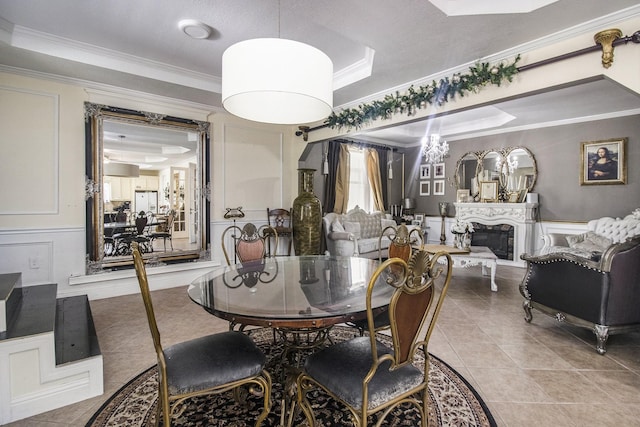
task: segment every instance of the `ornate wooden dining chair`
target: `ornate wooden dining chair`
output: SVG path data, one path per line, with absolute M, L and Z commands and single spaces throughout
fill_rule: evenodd
M 230 226 L 225 229 L 222 235 L 222 247 L 225 258 L 228 265 L 232 265 L 225 242 L 232 241 L 234 252 L 240 262 L 254 261 L 262 259 L 266 257 L 270 257 L 277 252 L 278 242 L 279 235 L 275 228 L 268 225 L 264 225 L 258 228 L 252 223 L 247 223 L 241 228 L 235 225 Z M 275 236 L 275 245 L 272 252 L 267 250 L 266 239 L 270 236 Z
M 146 271 L 138 243 L 134 242 L 132 246 L 133 259 L 157 358 L 159 388 L 158 421 L 162 415 L 165 427 L 170 427 L 172 415 L 180 408 L 179 415 L 184 409 L 183 402 L 188 398 L 209 394 L 218 394 L 234 390 L 234 396 L 238 397 L 238 387 L 248 386 L 250 393 L 263 397 L 263 408 L 254 425 L 259 426 L 266 418 L 271 408 L 271 377 L 265 369 L 266 357 L 249 336 L 237 331 L 231 331 L 209 335 L 163 348 L 155 316 L 147 278 Z
M 442 252 L 431 256 L 425 251 L 417 250 L 407 262 L 399 258 L 390 258 L 380 265 L 369 280 L 367 291 L 367 315 L 369 336 L 358 337 L 325 348 L 308 356 L 303 369 L 297 379 L 297 400 L 310 426 L 316 426 L 315 417 L 307 394 L 313 387 L 319 387 L 339 402 L 348 408 L 355 426 L 366 425 L 367 417 L 372 414 L 380 413 L 377 425 L 382 424 L 386 416 L 400 404 L 409 403 L 415 406 L 421 415 L 421 426 L 427 427 L 429 354 L 427 347 L 451 280 L 452 263 L 449 255 Z M 374 286 L 392 286 L 394 290 L 389 305 L 390 332 L 392 345 L 388 347 L 377 340 L 371 296 Z M 446 258 L 446 266 L 438 263 L 438 258 Z M 436 283 L 443 285 L 438 294 Z M 418 351 L 423 358 L 422 362 L 417 356 Z
M 384 228 L 380 236 L 378 244 L 379 260 L 382 263 L 382 239 L 386 237 L 391 240 L 388 247 L 388 258 L 400 258 L 407 263 L 412 253 L 414 245 L 419 248 L 423 248 L 423 238 L 419 229 L 413 229 L 410 233 L 405 224 L 401 224 L 396 227 L 390 226 Z M 385 310 L 378 313 L 374 318 L 374 322 L 376 326 L 376 332 L 390 327 L 388 312 L 389 311 Z M 367 319 L 357 321 L 346 323 L 349 325 L 357 328 L 362 337 L 368 326 Z M 415 233 L 416 237 L 411 236 Z
M 167 239 L 169 240 L 171 249 L 173 252 L 172 239 L 173 225 L 175 217 L 175 211 L 171 210 L 167 215 L 166 224 L 159 230 L 149 233 L 149 237 L 151 241 L 151 247 L 153 247 L 153 242 L 157 239 L 163 239 L 164 249 L 166 253 L 166 243 Z
M 138 243 L 143 252 L 152 252 L 152 248 L 151 241 L 146 232 L 147 225 L 149 221 L 149 217 L 146 216 L 147 213 L 141 212 L 135 220 L 136 232 L 134 236 L 132 236 L 132 240 Z
M 398 257 L 406 261 L 411 257 L 413 247 L 423 249 L 424 245 L 423 237 L 419 229 L 412 229 L 410 232 L 405 224 L 401 224 L 395 227 L 393 226 L 388 226 L 383 229 L 379 238 L 378 248 L 379 261 L 382 262 L 382 240 L 387 237 L 390 241 L 388 248 L 388 258 Z
M 267 216 L 268 224 L 276 230 L 279 238 L 288 237 L 288 246 L 287 255 L 290 256 L 291 252 L 293 237 L 293 232 L 291 220 L 291 212 L 288 210 L 280 208 L 274 209 L 267 208 Z M 270 234 L 270 230 L 267 230 L 267 237 L 273 238 L 274 236 Z M 266 243 L 270 244 L 270 238 Z

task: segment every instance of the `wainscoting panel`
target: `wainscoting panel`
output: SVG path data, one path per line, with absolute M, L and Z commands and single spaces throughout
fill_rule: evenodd
M 54 283 L 52 266 L 53 260 L 53 241 L 36 242 L 15 244 L 0 244 L 0 271 L 11 273 L 18 272 L 22 272 L 23 282 L 26 284 L 39 284 Z
M 51 283 L 57 283 L 59 291 L 68 286 L 69 275 L 82 275 L 85 271 L 85 235 L 84 228 L 62 228 L 56 229 L 0 230 L 0 273 L 22 272 L 23 286 Z

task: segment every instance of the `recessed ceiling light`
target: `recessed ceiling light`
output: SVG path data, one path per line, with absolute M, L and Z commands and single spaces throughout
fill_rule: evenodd
M 178 22 L 179 29 L 189 36 L 195 39 L 205 39 L 209 38 L 212 32 L 212 28 L 200 21 L 193 19 L 185 19 Z

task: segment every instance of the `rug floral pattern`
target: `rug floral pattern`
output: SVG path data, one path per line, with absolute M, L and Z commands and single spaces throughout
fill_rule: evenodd
M 473 389 L 457 372 L 432 354 L 429 361 L 429 426 L 496 426 L 495 422 L 482 400 Z M 157 373 L 154 366 L 139 375 L 114 394 L 98 411 L 88 423 L 86 427 L 129 426 L 147 427 L 155 425 L 158 398 Z M 250 396 L 244 404 L 237 403 L 229 392 L 225 394 L 190 399 L 183 414 L 173 420 L 172 425 L 188 427 L 210 426 L 229 427 L 252 426 L 261 408 L 261 400 Z M 347 411 L 338 403 L 319 390 L 309 394 L 317 420 L 321 426 L 343 426 L 352 424 Z M 278 426 L 281 420 L 283 390 L 279 380 L 282 376 L 281 363 L 272 363 L 268 368 L 273 380 L 273 405 L 264 426 Z M 250 334 L 271 361 L 278 361 L 282 352 L 281 346 L 273 344 L 273 334 L 269 328 L 252 330 Z M 396 426 L 420 426 L 419 413 L 412 407 L 408 405 L 399 408 L 387 417 L 385 425 Z M 330 332 L 333 342 L 339 342 L 353 337 L 355 333 L 353 328 L 337 326 Z M 294 425 L 305 422 L 301 416 L 294 420 Z M 389 338 L 379 334 L 380 341 L 389 343 Z M 421 367 L 424 361 L 416 360 L 416 366 Z M 370 418 L 369 423 L 376 422 Z

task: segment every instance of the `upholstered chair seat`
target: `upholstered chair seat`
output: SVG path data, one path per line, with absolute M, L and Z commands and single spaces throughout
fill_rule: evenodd
M 359 410 L 363 407 L 363 382 L 373 363 L 371 345 L 369 337 L 359 337 L 354 339 L 337 344 L 323 351 L 310 355 L 305 364 L 305 368 L 308 374 L 324 387 L 330 390 L 338 397 Z M 368 408 L 373 409 L 407 391 L 419 386 L 424 378 L 423 373 L 411 363 L 393 371 L 389 371 L 390 361 L 381 365 L 368 385 Z M 386 354 L 392 354 L 392 350 L 384 345 L 377 341 L 377 353 L 379 358 Z
M 174 345 L 164 349 L 169 394 L 173 395 L 182 394 L 187 394 L 216 387 L 246 378 L 255 377 L 261 373 L 266 362 L 264 354 L 256 347 L 254 342 L 245 334 L 235 331 L 231 331 L 207 336 Z

